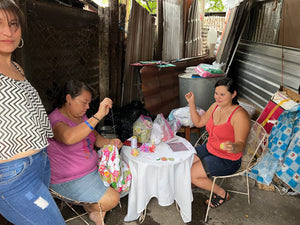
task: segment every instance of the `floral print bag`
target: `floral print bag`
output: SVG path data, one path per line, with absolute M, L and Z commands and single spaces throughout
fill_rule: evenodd
M 130 186 L 132 177 L 131 172 L 129 166 L 125 161 L 121 160 L 117 147 L 113 145 L 106 145 L 98 151 L 99 158 L 98 163 L 98 170 L 102 181 L 104 182 L 105 186 L 111 186 L 121 194 L 121 197 L 126 195 L 128 193 Z

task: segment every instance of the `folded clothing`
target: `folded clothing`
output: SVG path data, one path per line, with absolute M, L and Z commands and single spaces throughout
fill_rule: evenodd
M 204 77 L 214 77 L 223 76 L 224 74 L 224 73 L 221 69 L 217 68 L 213 65 L 201 63 L 195 69 L 195 70 L 199 76 Z

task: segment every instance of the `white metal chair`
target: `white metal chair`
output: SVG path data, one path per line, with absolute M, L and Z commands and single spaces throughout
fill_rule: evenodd
M 242 157 L 242 161 L 241 166 L 239 170 L 233 174 L 224 176 L 212 176 L 213 180 L 213 183 L 209 199 L 205 219 L 206 223 L 208 218 L 208 213 L 210 209 L 210 205 L 213 193 L 214 186 L 218 178 L 228 178 L 242 175 L 246 175 L 247 192 L 243 192 L 232 190 L 227 191 L 247 195 L 248 197 L 248 204 L 250 204 L 250 196 L 249 185 L 248 174 L 253 166 L 257 164 L 261 159 L 266 152 L 268 144 L 268 135 L 266 131 L 258 122 L 251 120 L 251 128 L 248 137 L 245 149 Z M 200 138 L 199 138 L 195 144 L 195 148 L 199 143 L 203 144 L 207 142 L 208 137 L 208 133 L 204 132 Z
M 73 220 L 77 218 L 80 218 L 85 224 L 89 225 L 89 223 L 83 216 L 87 214 L 87 212 L 81 214 L 76 211 L 72 205 L 78 205 L 83 206 L 87 205 L 98 204 L 100 209 L 100 213 L 102 222 L 103 225 L 104 223 L 104 221 L 101 207 L 99 203 L 97 202 L 84 202 L 72 199 L 71 199 L 60 194 L 53 190 L 54 189 L 49 188 L 49 190 L 51 194 L 53 197 L 59 199 L 61 202 L 60 211 L 62 211 L 64 204 L 68 206 L 76 215 L 76 216 L 70 218 L 65 220 L 66 223 Z

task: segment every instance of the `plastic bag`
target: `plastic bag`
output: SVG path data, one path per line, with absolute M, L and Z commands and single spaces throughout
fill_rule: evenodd
M 191 118 L 190 114 L 190 110 L 188 106 L 184 107 L 178 108 L 177 109 L 173 109 L 170 113 L 168 117 L 168 120 L 170 124 L 175 122 L 178 123 L 178 121 L 180 122 L 181 126 L 192 127 L 194 127 L 194 125 Z M 197 107 L 197 111 L 200 116 L 201 116 L 206 112 L 202 109 Z
M 126 162 L 121 160 L 117 147 L 112 145 L 106 145 L 98 151 L 99 158 L 98 163 L 98 171 L 103 182 L 106 187 L 110 186 L 110 185 L 122 195 L 120 196 L 124 196 L 129 190 L 132 178 L 130 169 L 127 163 Z
M 171 128 L 168 122 L 164 117 L 163 114 L 158 114 L 155 120 L 154 119 L 153 127 L 151 133 L 151 141 L 154 141 L 155 144 L 159 144 L 161 141 L 165 141 L 170 139 L 174 137 L 174 133 Z
M 153 123 L 151 118 L 147 116 L 142 115 L 134 122 L 133 127 L 133 136 L 135 136 L 137 137 L 137 141 L 141 143 L 145 143 L 149 142 L 150 137 L 151 133 L 151 128 L 152 130 Z
M 178 132 L 182 125 L 181 124 L 180 120 L 176 118 L 175 118 L 171 120 L 168 119 L 168 122 L 172 131 L 173 131 L 174 135 Z

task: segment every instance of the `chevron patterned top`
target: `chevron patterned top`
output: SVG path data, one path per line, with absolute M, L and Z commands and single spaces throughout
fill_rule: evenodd
M 48 146 L 47 137 L 53 137 L 53 133 L 51 127 L 48 117 L 38 93 L 32 85 L 26 80 L 22 81 L 11 79 L 0 72 L 0 159 L 5 160 L 10 158 L 19 153 L 28 151 L 32 149 L 37 150 Z M 14 64 L 21 73 L 20 69 Z

